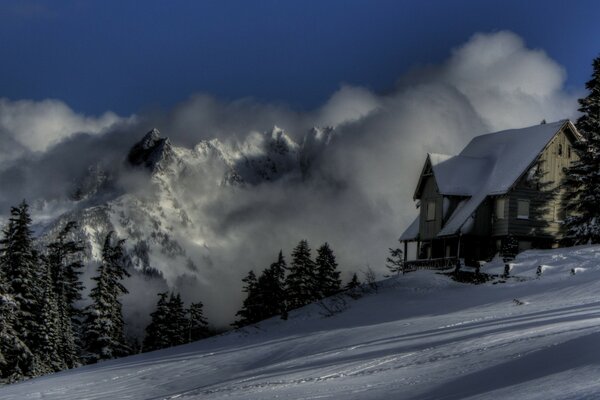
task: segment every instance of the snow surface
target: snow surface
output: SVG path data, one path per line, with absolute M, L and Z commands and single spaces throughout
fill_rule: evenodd
M 600 246 L 585 246 L 569 249 L 523 252 L 512 264 L 513 278 L 495 280 L 481 285 L 460 284 L 432 271 L 419 271 L 383 281 L 378 293 L 366 294 L 358 300 L 348 299 L 343 312 L 327 317 L 323 308 L 315 304 L 292 313 L 288 322 L 272 319 L 255 326 L 191 344 L 72 370 L 0 388 L 0 399 L 271 399 L 592 399 L 600 396 Z M 501 259 L 483 266 L 482 272 L 503 272 Z M 535 272 L 541 264 L 543 272 L 538 279 Z M 570 273 L 573 268 L 580 268 L 580 272 Z

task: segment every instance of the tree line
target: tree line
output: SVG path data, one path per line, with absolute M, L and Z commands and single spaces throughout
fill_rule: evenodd
M 79 278 L 83 266 L 82 259 L 83 247 L 76 241 L 69 239 L 76 225 L 70 221 L 60 230 L 55 239 L 40 252 L 35 247 L 28 204 L 24 201 L 18 206 L 12 207 L 7 225 L 3 230 L 0 242 L 0 380 L 8 382 L 74 367 L 84 364 L 128 354 L 129 349 L 123 334 L 123 321 L 119 296 L 127 292 L 121 281 L 127 274 L 123 262 L 123 241 L 116 240 L 110 232 L 106 237 L 97 274 L 93 279 L 96 283 L 90 294 L 91 304 L 83 309 L 78 307 L 84 287 Z
M 203 314 L 202 302 L 193 303 L 186 310 L 179 294 L 160 293 L 156 311 L 151 314 L 152 320 L 147 329 L 141 350 L 125 339 L 121 297 L 129 292 L 122 281 L 129 276 L 124 249 L 124 239 L 118 239 L 112 231 L 107 234 L 102 247 L 101 260 L 92 279 L 94 286 L 89 293 L 89 305 L 81 307 L 83 285 L 80 279 L 83 267 L 83 247 L 80 242 L 71 239 L 76 223 L 68 222 L 41 252 L 36 248 L 28 205 L 24 200 L 20 205 L 11 208 L 9 219 L 0 239 L 0 382 L 13 382 L 27 378 L 128 355 L 141 351 L 149 351 L 197 340 L 212 333 Z
M 252 270 L 243 278 L 243 291 L 246 295 L 242 307 L 236 314 L 238 318 L 232 325 L 239 328 L 275 316 L 279 316 L 283 319 L 287 319 L 288 312 L 324 298 L 337 294 L 342 290 L 341 281 L 335 254 L 329 244 L 325 243 L 318 248 L 316 258 L 312 259 L 310 246 L 307 240 L 301 240 L 293 250 L 291 254 L 291 264 L 287 265 L 282 250 L 278 255 L 277 260 L 261 272 L 259 276 Z M 358 278 L 355 273 L 347 288 L 359 287 Z

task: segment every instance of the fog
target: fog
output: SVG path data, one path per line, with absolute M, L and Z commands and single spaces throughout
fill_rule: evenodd
M 133 193 L 150 197 L 152 186 L 122 170 L 122 162 L 131 146 L 155 126 L 177 146 L 191 148 L 201 140 L 217 138 L 232 147 L 243 148 L 259 133 L 269 131 L 276 125 L 282 128 L 300 145 L 311 127 L 335 126 L 333 139 L 312 163 L 310 179 L 285 179 L 240 187 L 218 188 L 224 170 L 217 166 L 208 169 L 191 184 L 182 183 L 179 193 L 184 208 L 194 223 L 174 235 L 195 265 L 170 265 L 164 268 L 166 284 L 181 291 L 185 300 L 203 300 L 210 322 L 222 326 L 230 322 L 242 299 L 240 280 L 251 268 L 258 272 L 274 261 L 280 248 L 287 257 L 298 240 L 308 239 L 314 249 L 327 240 L 338 256 L 344 279 L 370 266 L 381 275 L 389 247 L 398 246 L 397 238 L 416 215 L 412 194 L 427 152 L 456 154 L 476 135 L 503 129 L 522 127 L 576 116 L 576 98 L 581 95 L 564 89 L 565 70 L 541 50 L 528 48 L 514 32 L 500 32 L 475 35 L 440 64 L 420 66 L 403 75 L 383 94 L 344 83 L 323 105 L 311 111 L 299 111 L 282 104 L 269 104 L 246 99 L 226 103 L 204 92 L 193 96 L 170 110 L 155 110 L 122 117 L 108 111 L 102 116 L 80 115 L 60 101 L 0 100 L 0 213 L 5 216 L 10 206 L 27 197 L 38 221 L 48 221 L 74 206 L 68 195 L 90 166 L 99 165 L 116 178 L 116 193 Z M 137 278 L 130 281 L 131 294 L 125 304 L 141 315 L 150 311 L 156 299 L 155 292 L 162 286 Z

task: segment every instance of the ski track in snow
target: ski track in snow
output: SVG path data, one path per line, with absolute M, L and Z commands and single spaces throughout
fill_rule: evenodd
M 469 285 L 456 283 L 431 271 L 420 271 L 384 281 L 379 293 L 348 301 L 348 308 L 342 313 L 324 318 L 316 304 L 294 312 L 286 322 L 275 318 L 251 327 L 192 344 L 71 370 L 0 388 L 0 400 L 37 399 L 289 399 L 500 399 L 561 399 L 600 398 L 600 345 L 600 267 L 591 262 L 600 255 L 600 247 L 525 252 L 514 262 L 527 280 L 510 279 L 504 284 Z M 546 267 L 542 279 L 533 279 L 542 259 Z M 585 272 L 570 276 L 574 264 L 586 264 Z M 492 262 L 488 269 L 500 268 Z

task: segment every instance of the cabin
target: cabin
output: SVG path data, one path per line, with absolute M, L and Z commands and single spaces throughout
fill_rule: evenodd
M 562 238 L 561 223 L 569 212 L 564 206 L 561 184 L 564 177 L 564 169 L 578 158 L 572 145 L 583 138 L 569 119 L 520 129 L 506 130 L 474 137 L 458 155 L 427 154 L 413 197 L 420 212 L 399 239 L 403 245 L 405 261 L 410 264 L 433 267 L 447 265 L 462 259 L 468 265 L 477 265 L 480 261 L 489 260 L 500 251 L 506 240 L 517 241 L 519 251 L 534 248 L 552 248 L 558 246 Z M 410 244 L 414 254 L 411 260 L 407 259 L 407 249 Z

